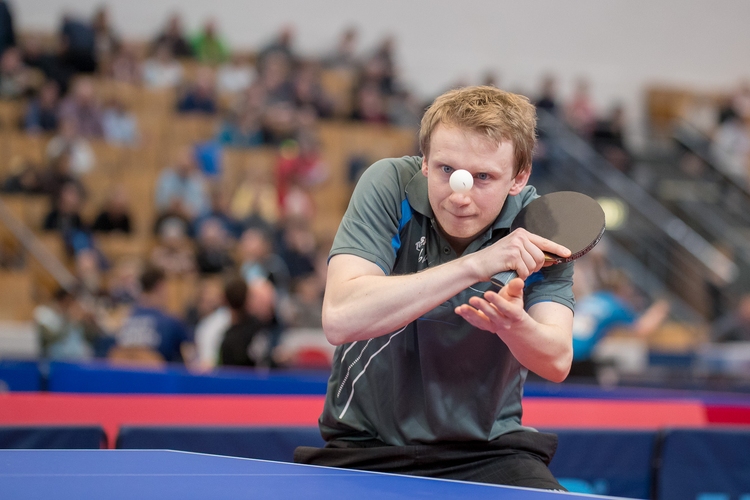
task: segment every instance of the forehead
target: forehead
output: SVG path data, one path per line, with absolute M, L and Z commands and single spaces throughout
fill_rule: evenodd
M 428 162 L 433 163 L 446 163 L 452 167 L 472 170 L 479 168 L 486 170 L 490 167 L 504 168 L 513 166 L 514 158 L 514 150 L 513 143 L 509 140 L 502 140 L 498 143 L 479 132 L 470 129 L 447 125 L 439 124 L 435 129 L 431 137 Z

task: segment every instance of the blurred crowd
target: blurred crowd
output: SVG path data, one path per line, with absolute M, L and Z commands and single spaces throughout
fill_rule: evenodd
M 332 351 L 321 334 L 321 308 L 330 238 L 313 232 L 314 206 L 310 192 L 325 182 L 329 174 L 316 125 L 323 119 L 417 128 L 426 104 L 404 82 L 397 65 L 396 40 L 389 36 L 369 50 L 361 50 L 357 28 L 346 28 L 328 52 L 314 57 L 301 57 L 293 26 L 286 26 L 257 50 L 236 50 L 227 42 L 216 19 L 208 19 L 195 33 L 185 30 L 179 13 L 171 16 L 147 43 L 135 43 L 119 32 L 105 5 L 88 18 L 65 14 L 54 37 L 16 33 L 11 8 L 0 0 L 0 100 L 23 103 L 23 112 L 11 126 L 28 135 L 47 138 L 43 165 L 20 161 L 3 181 L 2 192 L 44 195 L 51 205 L 42 223 L 43 230 L 61 234 L 79 284 L 60 289 L 33 313 L 42 334 L 44 354 L 53 359 L 85 359 L 96 357 L 147 362 L 183 362 L 194 369 L 209 370 L 218 365 L 274 366 L 327 365 Z M 150 231 L 155 243 L 144 258 L 111 262 L 96 244 L 97 233 L 130 235 L 135 232 L 128 191 L 117 184 L 90 220 L 82 214 L 88 195 L 82 176 L 98 169 L 91 140 L 135 148 L 150 140 L 137 116 L 115 92 L 102 99 L 96 83 L 104 80 L 168 93 L 174 113 L 215 117 L 217 126 L 210 141 L 174 149 L 155 182 L 153 200 L 156 216 Z M 541 111 L 557 116 L 620 170 L 629 173 L 635 161 L 627 143 L 625 107 L 617 103 L 604 113 L 595 106 L 588 81 L 581 77 L 571 94 L 560 98 L 556 76 L 545 75 L 537 91 L 526 93 Z M 248 167 L 240 181 L 228 187 L 215 163 L 217 149 L 273 147 L 276 152 L 272 174 Z M 731 111 L 721 111 L 711 132 L 719 155 L 728 145 L 747 156 L 747 132 L 734 117 L 748 117 L 750 90 L 745 89 L 731 101 Z M 194 283 L 195 294 L 188 296 L 179 315 L 166 306 L 175 283 Z M 612 274 L 596 287 L 601 292 L 628 288 Z M 360 171 L 377 158 L 353 159 L 350 168 Z M 645 307 L 636 307 L 626 317 L 633 324 Z M 497 77 L 489 73 L 482 84 L 498 85 Z M 669 307 L 659 306 L 664 317 Z

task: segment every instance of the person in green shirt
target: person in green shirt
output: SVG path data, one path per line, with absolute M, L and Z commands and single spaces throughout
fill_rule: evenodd
M 209 20 L 204 26 L 203 30 L 196 35 L 191 40 L 191 44 L 195 57 L 199 62 L 211 65 L 216 65 L 225 62 L 229 59 L 230 51 L 224 40 L 219 36 L 216 25 L 215 20 Z
M 562 489 L 547 467 L 556 447 L 556 436 L 522 426 L 521 396 L 528 370 L 557 383 L 565 379 L 572 363 L 573 264 L 545 265 L 544 252 L 565 256 L 571 253 L 566 248 L 520 229 L 510 232 L 511 222 L 520 209 L 538 196 L 528 183 L 535 140 L 536 111 L 525 97 L 487 86 L 454 89 L 437 98 L 422 118 L 419 141 L 423 156 L 380 160 L 367 169 L 359 180 L 331 248 L 323 310 L 323 325 L 328 341 L 337 346 L 320 426 L 325 448 L 297 448 L 294 460 L 303 463 L 550 489 Z M 474 185 L 467 191 L 452 191 L 449 178 L 458 169 L 470 172 Z M 519 275 L 499 291 L 489 280 L 495 273 L 513 268 Z

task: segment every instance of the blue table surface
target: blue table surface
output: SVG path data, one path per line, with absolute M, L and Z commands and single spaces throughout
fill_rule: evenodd
M 359 500 L 432 498 L 451 499 L 556 500 L 612 497 L 585 495 L 375 473 L 192 453 L 160 450 L 0 450 L 0 491 L 5 499 L 70 499 L 95 498 L 101 500 L 140 499 L 315 499 L 328 500 L 342 496 Z

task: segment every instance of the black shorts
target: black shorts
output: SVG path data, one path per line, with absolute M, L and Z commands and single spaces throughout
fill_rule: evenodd
M 328 442 L 324 448 L 299 447 L 295 450 L 294 461 L 298 463 L 446 479 L 564 491 L 547 467 L 557 448 L 557 436 L 553 434 L 528 431 L 518 431 L 503 435 L 490 442 L 473 442 L 430 445 L 389 446 L 377 440 L 361 441 L 335 440 Z

